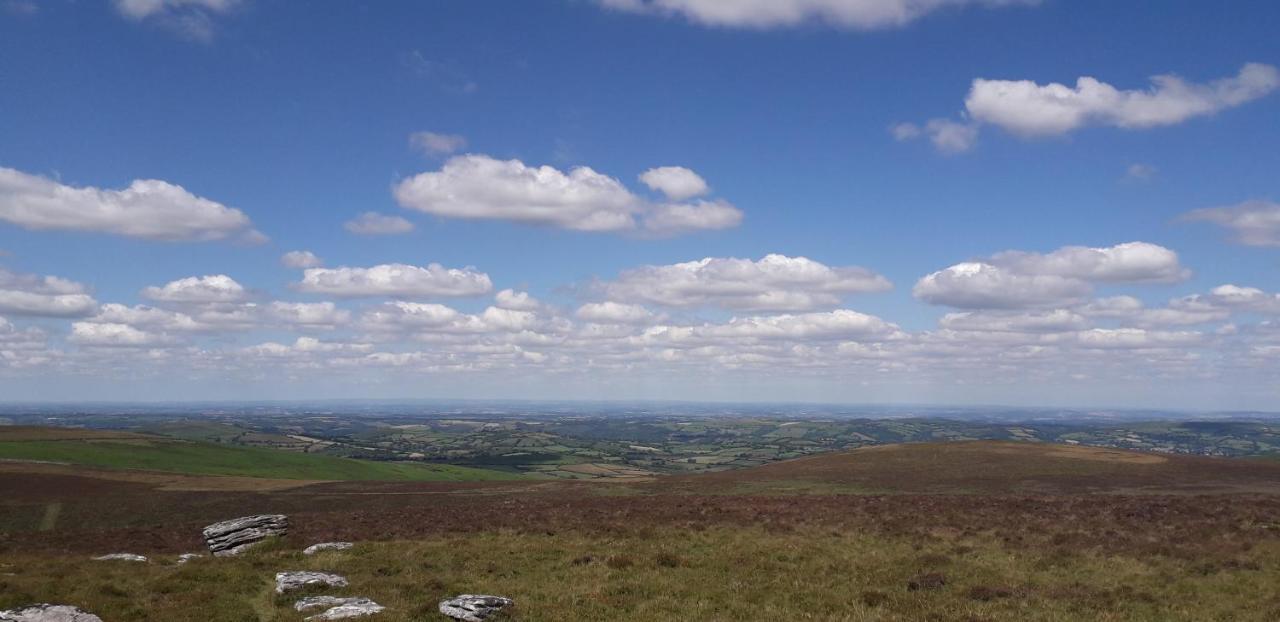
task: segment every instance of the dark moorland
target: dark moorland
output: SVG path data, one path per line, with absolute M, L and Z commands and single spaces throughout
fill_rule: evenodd
M 976 442 L 893 445 L 813 456 L 742 470 L 617 481 L 315 481 L 181 474 L 24 462 L 0 465 L 0 609 L 32 601 L 73 601 L 111 620 L 300 620 L 289 599 L 271 594 L 271 576 L 280 569 L 341 571 L 389 609 L 384 620 L 435 619 L 434 602 L 454 592 L 491 592 L 514 597 L 516 620 L 792 619 L 803 620 L 1266 620 L 1280 615 L 1280 463 L 1173 455 L 1036 443 Z M 200 528 L 211 522 L 248 513 L 288 513 L 294 526 L 289 536 L 240 558 L 172 564 L 176 554 L 201 550 Z M 359 542 L 353 551 L 302 557 L 300 548 L 330 539 Z M 92 556 L 125 551 L 151 556 L 146 565 L 89 561 Z M 941 577 L 943 584 L 920 587 L 925 575 Z

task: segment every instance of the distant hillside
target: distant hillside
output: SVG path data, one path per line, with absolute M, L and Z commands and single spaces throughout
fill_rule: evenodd
M 1045 443 L 989 441 L 884 445 L 798 458 L 749 469 L 677 478 L 670 485 L 694 490 L 713 489 L 736 492 L 882 493 L 1039 494 L 1082 493 L 1196 493 L 1241 492 L 1280 493 L 1280 465 L 1269 461 L 1200 457 Z
M 0 430 L 0 460 L 51 462 L 114 469 L 133 469 L 192 474 L 312 480 L 476 481 L 519 478 L 518 475 L 489 470 L 448 465 L 429 465 L 395 462 L 377 462 L 277 450 L 242 447 L 124 432 L 42 427 L 2 426 Z

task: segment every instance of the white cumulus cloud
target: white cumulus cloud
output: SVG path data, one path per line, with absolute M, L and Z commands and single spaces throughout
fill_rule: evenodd
M 239 283 L 227 275 L 214 275 L 189 277 L 169 282 L 162 286 L 151 286 L 144 289 L 142 295 L 151 300 L 174 303 L 221 303 L 242 301 L 248 297 L 248 291 Z
M 912 290 L 915 297 L 926 302 L 962 308 L 1007 309 L 1080 303 L 1092 293 L 1094 283 L 1174 282 L 1187 278 L 1189 272 L 1181 266 L 1177 254 L 1167 248 L 1144 242 L 1131 242 L 1103 248 L 1068 246 L 1046 254 L 1007 250 L 986 260 L 960 263 L 922 277 Z
M 628 12 L 681 17 L 695 23 L 709 26 L 760 29 L 795 26 L 811 22 L 824 23 L 835 27 L 866 30 L 901 26 L 940 9 L 973 5 L 990 7 L 1035 4 L 1037 0 L 596 0 L 604 7 Z
M 301 250 L 303 251 L 291 251 L 284 254 L 281 258 L 281 263 L 287 267 L 300 269 L 318 267 L 324 264 L 322 259 L 310 251 Z
M 73 317 L 89 315 L 97 309 L 97 302 L 86 291 L 82 284 L 55 276 L 41 276 L 16 273 L 0 268 L 0 313 L 19 315 L 59 317 Z
M 179 186 L 158 180 L 135 180 L 128 188 L 117 190 L 68 186 L 47 178 L 7 168 L 0 168 L 0 219 L 30 230 L 60 230 L 94 232 L 165 241 L 202 241 L 231 239 L 253 243 L 266 238 L 252 229 L 250 219 L 241 211 L 195 195 Z
M 1100 125 L 1127 128 L 1142 128 L 1178 124 L 1194 117 L 1210 115 L 1257 99 L 1280 87 L 1280 71 L 1270 65 L 1250 63 L 1243 66 L 1237 75 L 1203 84 L 1190 83 L 1175 75 L 1161 75 L 1151 78 L 1152 86 L 1145 90 L 1121 90 L 1091 77 L 1080 77 L 1073 88 L 1059 83 L 1043 85 L 1027 80 L 974 80 L 964 106 L 973 119 L 994 125 L 1023 136 L 1061 135 L 1089 125 Z
M 72 331 L 68 339 L 72 343 L 85 346 L 110 347 L 155 347 L 173 344 L 173 340 L 165 335 L 149 332 L 126 324 L 86 322 L 73 322 Z
M 578 308 L 574 315 L 579 319 L 589 322 L 607 324 L 642 324 L 651 323 L 658 318 L 654 313 L 639 305 L 621 303 L 607 301 L 599 303 L 587 303 Z
M 293 286 L 301 292 L 327 294 L 342 297 L 453 297 L 482 295 L 492 291 L 492 283 L 488 275 L 471 268 L 446 268 L 435 262 L 424 267 L 404 264 L 385 264 L 368 267 L 313 268 L 305 270 L 302 280 Z
M 771 254 L 757 261 L 735 258 L 711 258 L 669 265 L 647 266 L 625 271 L 615 280 L 601 285 L 605 296 L 615 301 L 648 303 L 672 307 L 714 306 L 731 309 L 752 310 L 795 311 L 838 305 L 842 295 L 888 291 L 893 286 L 886 278 L 862 267 L 831 267 L 808 258 Z
M 425 172 L 401 181 L 394 189 L 395 199 L 405 208 L 448 218 L 502 220 L 588 232 L 621 232 L 638 230 L 659 235 L 669 235 L 701 229 L 717 229 L 734 226 L 741 221 L 741 212 L 723 200 L 688 203 L 654 203 L 637 196 L 616 179 L 584 166 L 565 172 L 550 166 L 529 166 L 518 160 L 498 160 L 485 155 L 471 154 L 451 158 L 437 171 Z M 687 191 L 687 187 L 675 188 L 675 182 L 663 178 L 668 190 Z
M 695 172 L 687 168 L 675 166 L 666 166 L 650 169 L 638 177 L 644 184 L 653 190 L 663 193 L 667 198 L 678 201 L 706 194 L 710 191 L 707 182 Z

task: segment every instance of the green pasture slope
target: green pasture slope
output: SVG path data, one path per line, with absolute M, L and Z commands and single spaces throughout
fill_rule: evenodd
M 376 462 L 313 454 L 296 453 L 278 450 L 228 446 L 200 442 L 137 436 L 119 439 L 60 439 L 7 440 L 0 428 L 0 459 L 49 461 L 104 468 L 149 470 L 190 474 L 319 480 L 477 481 L 520 478 L 518 474 L 449 465 L 427 465 L 408 463 Z

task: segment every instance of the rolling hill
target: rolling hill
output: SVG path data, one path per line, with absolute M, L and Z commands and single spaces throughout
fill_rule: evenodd
M 692 490 L 732 490 L 761 493 L 810 492 L 888 494 L 918 493 L 937 494 L 1045 494 L 1118 493 L 1145 494 L 1280 493 L 1280 463 L 1132 451 L 1061 444 L 996 441 L 965 441 L 961 442 L 882 445 L 787 460 L 749 469 L 680 478 L 671 484 Z

